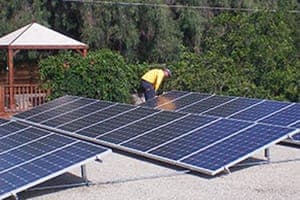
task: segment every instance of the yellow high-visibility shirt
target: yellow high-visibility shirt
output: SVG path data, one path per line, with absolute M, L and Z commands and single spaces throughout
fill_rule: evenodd
M 156 92 L 159 89 L 160 85 L 162 82 L 164 78 L 165 74 L 163 70 L 161 69 L 153 69 L 149 71 L 142 76 L 142 80 L 144 80 L 152 84 Z

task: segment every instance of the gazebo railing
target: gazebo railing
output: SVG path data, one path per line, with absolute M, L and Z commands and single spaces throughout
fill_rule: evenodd
M 10 86 L 6 85 L 0 85 L 0 111 L 5 112 L 18 112 L 27 110 L 31 108 L 39 105 L 45 103 L 50 93 L 49 90 L 42 89 L 39 84 L 14 84 L 12 88 L 14 98 L 10 98 Z

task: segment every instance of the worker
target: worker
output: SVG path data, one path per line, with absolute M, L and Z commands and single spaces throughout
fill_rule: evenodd
M 153 69 L 147 72 L 142 76 L 141 85 L 142 90 L 144 94 L 145 98 L 146 101 L 155 97 L 156 95 L 156 93 L 165 77 L 166 78 L 167 78 L 171 77 L 171 72 L 169 69 L 165 68 L 163 69 Z

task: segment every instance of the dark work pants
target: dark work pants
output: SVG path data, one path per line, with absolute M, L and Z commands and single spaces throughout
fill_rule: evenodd
M 154 88 L 152 84 L 144 80 L 142 80 L 141 83 L 141 87 L 144 93 L 145 99 L 146 101 L 155 97 L 155 92 Z

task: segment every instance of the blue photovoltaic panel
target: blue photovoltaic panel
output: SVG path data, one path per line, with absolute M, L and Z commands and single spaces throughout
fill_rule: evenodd
M 211 96 L 210 94 L 194 93 L 189 93 L 188 95 L 184 96 L 173 101 L 168 103 L 167 101 L 166 103 L 159 106 L 158 107 L 159 109 L 170 110 L 177 110 L 189 105 L 196 102 L 200 101 L 209 97 L 210 96 Z
M 292 125 L 290 126 L 292 127 L 299 128 L 300 130 L 300 120 L 299 122 Z
M 216 116 L 221 117 L 226 117 L 231 115 L 246 108 L 255 104 L 256 104 L 262 100 L 254 99 L 245 98 L 239 97 L 241 98 L 236 99 L 221 106 L 211 110 L 203 113 L 203 114 L 208 115 Z
M 28 128 L 28 126 L 17 122 L 9 121 L 8 123 L 2 124 L 0 126 L 0 138 L 7 135 L 8 134 L 18 131 L 22 130 L 23 129 Z
M 222 119 L 210 125 L 195 131 L 183 137 L 173 141 L 149 152 L 150 153 L 162 157 L 173 160 L 177 160 L 211 144 L 219 140 L 229 136 L 251 125 L 251 123 L 235 121 L 233 120 Z
M 264 142 L 268 142 L 262 147 L 266 148 L 270 145 L 285 139 L 289 133 L 296 134 L 295 129 L 279 129 L 283 127 L 275 127 L 258 124 L 241 120 L 218 118 L 212 116 L 216 110 L 220 109 L 224 112 L 220 116 L 234 116 L 254 108 L 258 109 L 257 113 L 261 118 L 270 115 L 275 112 L 264 115 L 266 110 L 263 106 L 271 106 L 271 110 L 282 111 L 281 108 L 285 108 L 286 104 L 282 105 L 281 102 L 269 101 L 265 101 L 259 102 L 259 100 L 243 98 L 223 96 L 207 96 L 197 102 L 192 103 L 184 103 L 186 98 L 187 102 L 192 102 L 196 95 L 191 95 L 189 101 L 188 96 L 195 93 L 185 93 L 172 102 L 178 101 L 178 106 L 182 106 L 179 112 L 163 111 L 142 107 L 120 104 L 113 104 L 89 114 L 82 115 L 81 112 L 75 112 L 84 108 L 72 110 L 52 118 L 42 123 L 50 128 L 55 128 L 56 131 L 67 132 L 75 136 L 83 138 L 121 150 L 181 166 L 191 169 L 197 170 L 211 175 L 217 173 L 219 169 L 213 170 L 208 165 L 208 169 L 197 164 L 191 164 L 187 162 L 187 158 L 197 155 L 206 150 L 214 147 L 219 149 L 218 145 L 235 137 L 241 134 L 241 140 L 250 141 L 248 136 L 252 131 L 258 137 L 259 143 Z M 244 143 L 234 146 L 239 151 L 244 151 L 249 152 L 248 146 L 244 146 Z M 194 113 L 199 113 L 208 112 L 204 115 L 194 115 L 180 112 L 192 108 Z M 236 160 L 225 159 L 226 166 L 230 167 L 232 163 L 236 163 Z M 215 160 L 223 160 L 223 152 L 219 152 L 219 156 L 215 157 Z M 238 160 L 248 158 L 253 151 L 252 151 L 245 157 L 238 158 Z M 275 137 L 270 136 L 271 131 L 275 131 Z M 231 149 L 231 144 L 226 142 L 227 148 Z M 63 120 L 62 115 L 71 120 Z M 283 134 L 282 138 L 277 138 L 278 134 Z M 249 144 L 250 148 L 255 148 L 255 145 Z M 257 107 L 262 104 L 266 104 L 261 107 Z M 26 122 L 30 123 L 30 117 Z M 65 104 L 60 108 L 64 109 Z M 62 119 L 62 124 L 58 123 Z M 257 143 L 253 138 L 253 143 Z M 288 130 L 287 132 L 280 130 Z
M 105 108 L 114 104 L 114 103 L 102 101 L 100 102 L 98 101 L 93 102 L 95 103 L 90 104 L 70 112 L 60 115 L 45 121 L 41 123 L 41 124 L 53 127 L 57 127 L 58 126 L 69 122 L 75 120 L 79 118 L 90 114 L 98 110 L 104 109 Z
M 48 135 L 50 133 L 34 128 L 28 128 L 21 131 L 11 133 L 13 134 L 8 134 L 6 137 L 0 138 L 0 153 L 4 151 L 6 151 L 10 149 L 31 141 L 44 136 Z
M 92 126 L 83 129 L 75 133 L 93 138 L 98 137 L 108 132 L 121 127 L 135 121 L 151 115 L 155 113 L 159 112 L 159 110 L 157 110 L 146 108 L 138 108 L 125 113 L 124 113 L 112 118 L 110 118 Z
M 154 130 L 146 134 L 122 144 L 122 146 L 128 147 L 136 150 L 143 151 L 147 151 L 155 147 L 173 139 L 182 135 L 186 134 L 195 129 L 205 125 L 217 119 L 216 118 L 199 116 L 193 115 L 189 115 L 175 122 L 169 124 L 159 129 Z
M 61 114 L 72 111 L 72 110 L 77 109 L 82 106 L 89 104 L 95 101 L 95 100 L 83 98 L 80 98 L 76 100 L 68 103 L 66 103 L 53 109 L 48 110 L 44 112 L 42 112 L 36 115 L 30 116 L 32 117 L 27 117 L 26 120 L 29 120 L 36 123 L 40 123 L 41 122 L 49 119 Z
M 185 114 L 179 113 L 170 112 L 166 111 L 163 111 L 158 113 L 135 123 L 129 125 L 121 129 L 112 132 L 103 136 L 97 138 L 97 139 L 102 140 L 108 142 L 117 144 L 133 138 L 137 136 L 153 129 L 157 128 L 181 117 L 185 116 Z
M 285 137 L 291 132 L 291 129 L 279 127 L 275 127 L 259 124 L 254 126 L 237 134 L 206 149 L 188 157 L 180 161 L 182 162 L 200 168 L 207 169 L 215 173 L 216 173 L 225 169 L 223 168 L 227 166 L 231 163 L 238 161 L 242 158 L 258 150 L 275 141 L 280 140 Z
M 24 129 L 20 129 L 17 133 L 12 129 L 8 129 L 7 135 L 0 138 L 0 199 L 2 199 L 33 186 L 66 172 L 66 168 L 80 164 L 98 155 L 107 151 L 108 149 L 64 136 L 56 134 L 46 130 L 28 126 Z
M 117 105 L 110 106 L 106 108 L 100 110 L 91 114 L 70 122 L 59 126 L 58 125 L 59 129 L 67 131 L 75 132 L 88 127 L 92 125 L 107 119 L 116 115 L 122 113 L 131 109 L 135 108 L 134 106 L 122 104 L 115 104 Z
M 49 109 L 54 109 L 52 108 L 56 107 L 66 104 L 64 103 L 69 103 L 76 100 L 81 97 L 69 96 L 64 96 L 53 100 L 49 102 L 38 106 L 33 109 L 15 115 L 15 117 L 22 119 L 26 119 L 28 117 L 32 116 L 41 112 L 43 112 Z
M 8 120 L 0 118 L 0 125 L 8 122 Z
M 189 93 L 188 92 L 178 91 L 171 91 L 164 94 L 152 99 L 147 101 L 147 102 L 140 104 L 140 106 L 149 107 L 154 108 L 162 104 L 175 100 L 175 99 L 185 95 Z
M 192 113 L 196 113 L 196 114 L 204 112 L 210 109 L 220 105 L 221 104 L 225 103 L 237 97 L 221 96 L 211 96 L 213 97 L 209 97 L 209 98 L 199 102 L 183 108 L 178 110 L 182 112 Z
M 259 104 L 243 111 L 232 116 L 231 117 L 231 118 L 243 120 L 251 121 L 253 122 L 258 120 L 261 118 L 265 117 L 270 114 L 275 112 L 289 105 L 290 104 L 286 102 L 268 101 L 266 100 Z
M 287 126 L 300 120 L 300 104 L 298 103 L 296 104 L 294 104 L 279 112 L 277 112 L 266 118 L 262 120 L 258 121 L 258 122 L 270 124 L 275 125 Z

